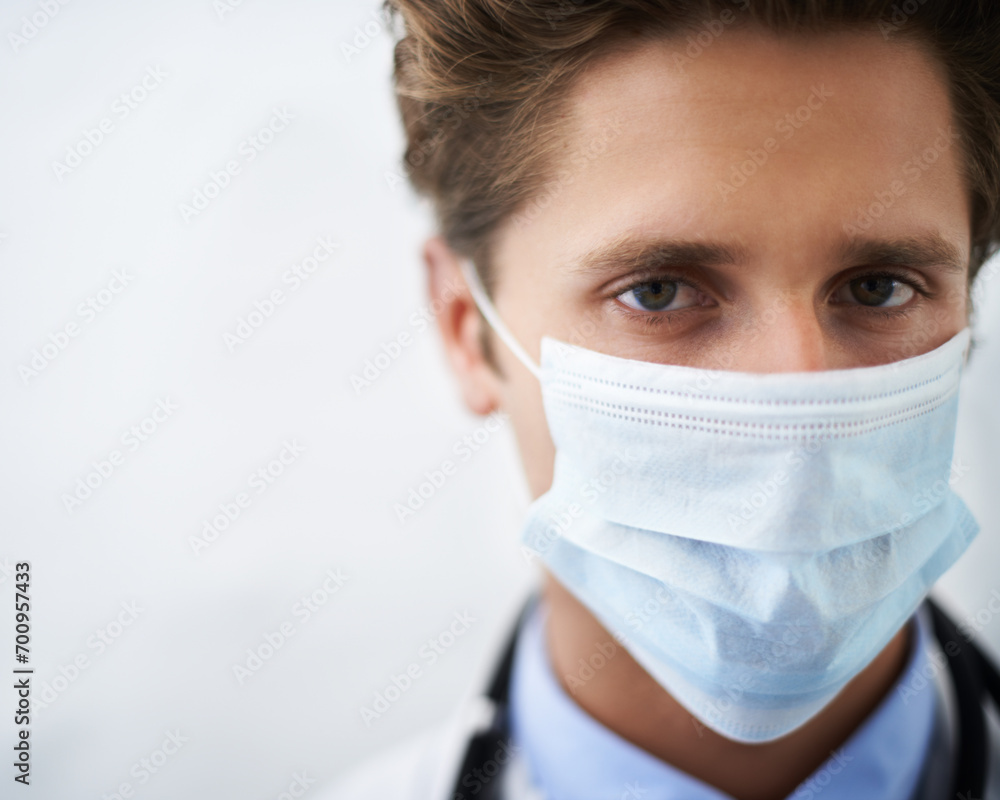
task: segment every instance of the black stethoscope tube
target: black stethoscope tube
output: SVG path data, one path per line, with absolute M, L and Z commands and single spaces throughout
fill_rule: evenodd
M 987 700 L 987 692 L 992 695 L 995 702 L 1000 706 L 1000 676 L 989 660 L 973 643 L 960 633 L 954 623 L 935 602 L 928 598 L 935 635 L 945 654 L 955 690 L 958 709 L 959 727 L 956 745 L 956 758 L 953 770 L 952 797 L 982 798 L 986 780 L 989 743 L 983 702 Z

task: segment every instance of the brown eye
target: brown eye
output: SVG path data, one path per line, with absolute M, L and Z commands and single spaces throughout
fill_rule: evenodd
M 677 284 L 673 282 L 654 281 L 640 286 L 633 290 L 633 295 L 641 306 L 647 310 L 662 310 L 670 305 L 677 293 Z
M 915 290 L 907 284 L 890 276 L 869 275 L 859 277 L 850 281 L 839 291 L 835 297 L 839 302 L 854 303 L 869 307 L 893 307 L 906 304 L 915 295 Z
M 667 316 L 671 313 L 694 307 L 711 305 L 711 298 L 689 283 L 684 280 L 663 276 L 637 281 L 625 287 L 615 296 L 616 300 L 646 319 L 653 317 Z
M 623 303 L 636 310 L 653 311 L 660 311 L 666 309 L 674 300 L 678 292 L 678 284 L 673 281 L 649 281 L 637 285 L 619 296 Z

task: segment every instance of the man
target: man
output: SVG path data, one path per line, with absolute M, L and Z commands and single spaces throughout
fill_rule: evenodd
M 944 798 L 964 789 L 1000 797 L 996 731 L 985 769 L 986 723 L 970 722 L 949 662 L 968 663 L 977 683 L 997 680 L 977 651 L 922 600 L 933 581 L 962 553 L 978 528 L 947 486 L 957 382 L 967 339 L 969 281 L 998 244 L 1000 193 L 1000 12 L 979 2 L 623 1 L 395 0 L 407 30 L 396 51 L 396 74 L 411 180 L 435 202 L 441 232 L 424 246 L 431 295 L 446 304 L 438 325 L 467 406 L 477 414 L 509 413 L 533 497 L 523 541 L 543 565 L 545 586 L 518 629 L 509 672 L 501 669 L 500 717 L 471 750 L 472 731 L 454 726 L 409 746 L 342 785 L 335 797 L 777 798 L 814 797 Z M 454 298 L 445 287 L 465 281 L 471 292 Z

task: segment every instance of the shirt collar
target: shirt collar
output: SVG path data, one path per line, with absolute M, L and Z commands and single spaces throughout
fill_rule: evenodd
M 553 674 L 547 655 L 544 633 L 546 605 L 539 601 L 520 632 L 511 681 L 511 727 L 514 740 L 523 747 L 529 775 L 548 800 L 574 800 L 583 797 L 594 800 L 622 800 L 641 797 L 645 800 L 732 800 L 730 796 L 640 749 L 589 716 L 568 696 Z M 935 691 L 930 690 L 927 621 L 919 613 L 912 619 L 914 634 L 908 661 L 900 678 L 866 720 L 836 752 L 795 790 L 790 797 L 817 797 L 821 791 L 823 800 L 855 800 L 859 797 L 877 797 L 889 800 L 908 800 L 913 796 L 925 759 L 935 720 Z

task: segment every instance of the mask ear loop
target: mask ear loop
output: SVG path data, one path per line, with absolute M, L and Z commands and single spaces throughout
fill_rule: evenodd
M 494 306 L 487 296 L 477 273 L 470 259 L 463 257 L 460 261 L 460 267 L 473 298 L 481 313 L 493 329 L 510 350 L 537 379 L 541 380 L 541 371 L 539 366 L 535 364 L 498 315 Z

